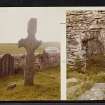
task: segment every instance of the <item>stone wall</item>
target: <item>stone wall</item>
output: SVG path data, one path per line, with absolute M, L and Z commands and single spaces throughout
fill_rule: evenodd
M 0 76 L 5 76 L 10 74 L 10 75 L 12 74 L 23 73 L 24 69 L 25 71 L 26 61 L 26 55 L 22 54 L 2 54 L 4 55 L 0 55 Z M 42 54 L 35 54 L 34 59 L 34 66 L 35 70 L 39 70 L 44 69 L 48 67 L 54 67 L 60 64 L 60 53 L 58 54 L 54 54 L 50 55 L 47 53 L 43 52 Z
M 88 53 L 89 51 L 88 56 L 92 50 L 92 48 L 94 49 L 93 54 L 95 53 L 99 53 L 101 51 L 99 50 L 103 50 L 101 52 L 105 53 L 104 52 L 105 44 L 105 11 L 94 11 L 90 10 L 82 11 L 84 10 L 78 11 L 69 11 L 69 9 L 66 13 L 66 31 L 67 47 L 67 64 L 69 64 L 72 68 L 75 64 L 75 60 L 78 56 L 82 62 L 86 61 L 86 57 L 87 51 Z M 103 49 L 99 49 L 99 46 L 103 48 Z M 84 44 L 85 41 L 87 45 Z M 87 47 L 85 46 L 88 46 L 88 49 L 86 49 Z M 87 41 L 89 42 L 86 42 Z

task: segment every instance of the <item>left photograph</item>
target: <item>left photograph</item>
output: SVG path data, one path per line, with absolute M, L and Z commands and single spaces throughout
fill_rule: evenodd
M 12 7 L 14 8 L 8 7 L 10 8 L 3 7 L 5 8 L 0 8 L 0 101 L 22 101 L 49 100 L 60 100 L 60 94 L 61 96 L 60 87 L 61 89 L 60 84 L 61 79 L 60 74 L 60 39 L 61 35 L 60 26 L 60 12 L 59 10 L 58 12 L 56 8 L 38 7 L 29 8 L 23 7 L 25 8 L 18 7 L 20 8 Z

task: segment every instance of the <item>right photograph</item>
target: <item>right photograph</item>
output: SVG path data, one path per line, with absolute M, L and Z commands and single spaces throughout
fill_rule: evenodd
M 67 10 L 66 13 L 66 43 L 67 63 L 67 99 L 70 100 L 105 100 L 105 10 L 76 10 L 70 11 L 72 10 Z

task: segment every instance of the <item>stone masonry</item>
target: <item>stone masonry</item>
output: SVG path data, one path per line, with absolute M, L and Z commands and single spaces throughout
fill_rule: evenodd
M 67 48 L 67 64 L 70 65 L 71 69 L 75 64 L 75 60 L 78 56 L 82 62 L 86 62 L 87 56 L 91 56 L 91 54 L 96 54 L 104 52 L 105 44 L 105 11 L 95 11 L 89 10 L 83 11 L 85 10 L 75 11 L 69 11 L 69 9 L 66 13 L 66 32 Z

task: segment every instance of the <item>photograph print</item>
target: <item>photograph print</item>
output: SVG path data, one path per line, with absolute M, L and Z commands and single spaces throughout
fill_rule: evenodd
M 56 8 L 49 8 L 49 9 L 44 7 L 42 8 L 36 8 L 32 7 L 28 8 L 27 7 L 21 8 L 15 8 L 17 7 L 10 8 L 2 7 L 4 8 L 0 8 L 0 84 L 0 101 L 25 101 L 46 100 L 60 100 L 60 94 L 61 96 L 60 89 L 60 33 L 60 16 L 61 16 L 59 12 Z
M 105 10 L 67 10 L 66 13 L 66 40 L 67 68 L 67 99 L 70 100 L 83 100 L 81 101 L 88 100 L 105 100 Z

